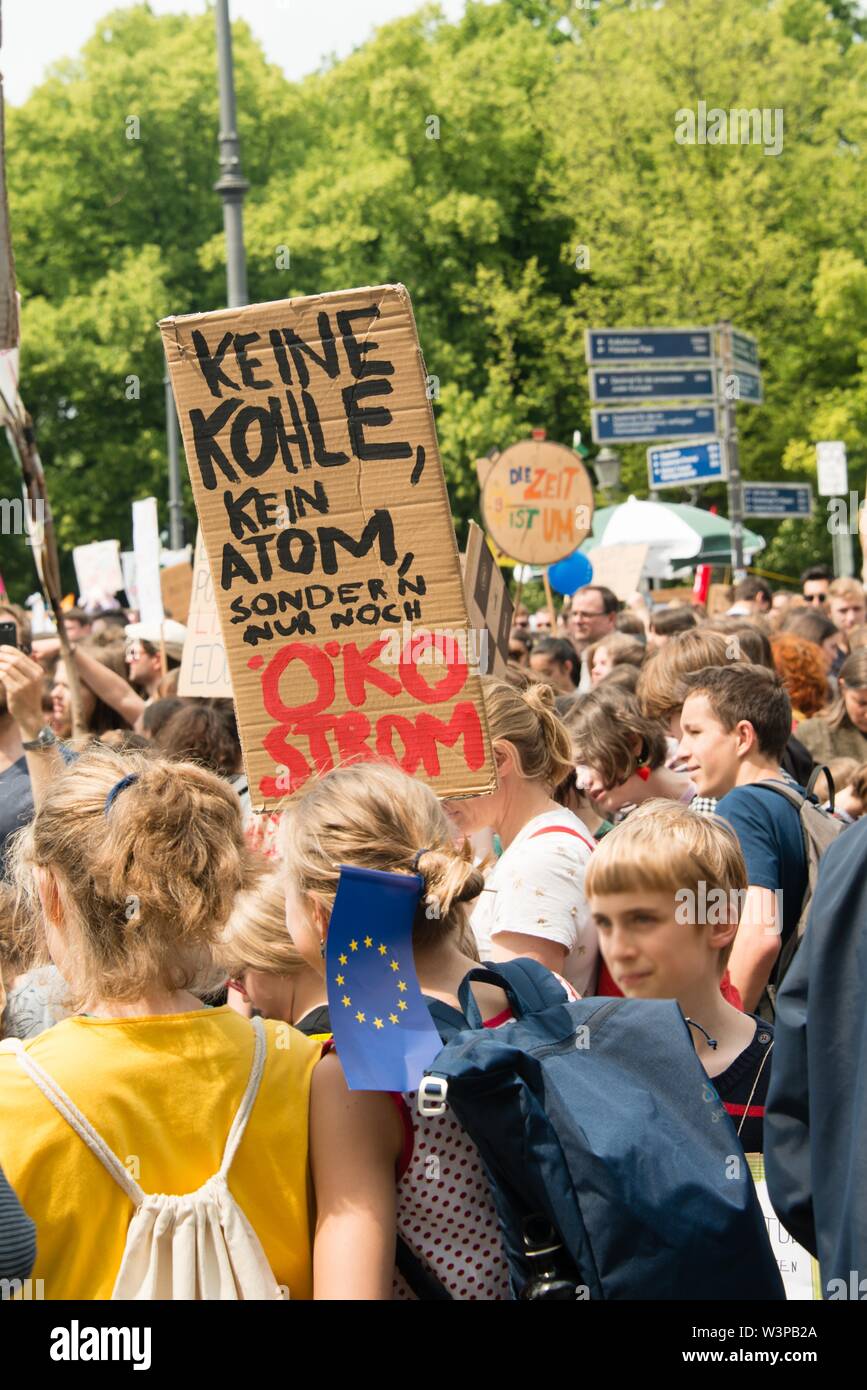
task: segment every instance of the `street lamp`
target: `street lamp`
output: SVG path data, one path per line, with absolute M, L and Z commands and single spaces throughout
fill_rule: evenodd
M 619 454 L 613 449 L 605 445 L 594 458 L 593 465 L 599 486 L 604 492 L 613 491 L 619 487 L 621 479 L 621 463 Z

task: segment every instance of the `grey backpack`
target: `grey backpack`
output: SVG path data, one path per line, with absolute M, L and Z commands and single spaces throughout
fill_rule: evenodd
M 830 806 L 833 811 L 834 795 L 833 780 L 827 768 L 815 767 L 804 795 L 794 784 L 777 780 L 763 781 L 757 785 L 772 790 L 782 796 L 798 811 L 808 875 L 808 880 L 796 928 L 782 949 L 777 964 L 774 984 L 768 986 L 767 992 L 773 1006 L 777 991 L 801 943 L 807 924 L 821 859 L 828 847 L 845 828 L 844 824 L 819 806 L 812 793 L 816 780 L 823 771 L 826 775 L 830 792 Z

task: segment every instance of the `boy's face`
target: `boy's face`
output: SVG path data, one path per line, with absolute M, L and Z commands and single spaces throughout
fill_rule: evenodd
M 699 692 L 687 697 L 681 712 L 681 738 L 678 751 L 685 764 L 685 769 L 696 786 L 700 796 L 720 798 L 735 787 L 740 764 L 737 730 L 726 731 L 715 715 L 706 696 Z
M 696 986 L 708 979 L 717 980 L 719 973 L 719 953 L 711 944 L 707 928 L 695 925 L 696 912 L 683 908 L 670 889 L 590 895 L 589 904 L 598 935 L 599 946 L 606 965 L 615 982 L 626 997 L 679 999 L 695 993 Z

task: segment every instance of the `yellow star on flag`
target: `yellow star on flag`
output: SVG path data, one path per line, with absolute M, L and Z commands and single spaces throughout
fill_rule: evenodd
M 401 981 L 398 981 L 398 988 L 401 992 L 405 992 L 407 987 L 405 982 Z
M 372 937 L 368 936 L 364 938 L 364 944 L 366 948 L 371 948 L 373 944 Z
M 392 1024 L 398 1024 L 398 1016 L 393 1013 L 389 1014 L 389 1019 Z
M 390 967 L 393 971 L 397 971 L 399 968 L 399 964 L 396 960 L 392 959 L 390 963 Z
M 349 944 L 351 951 L 357 951 L 358 947 L 358 943 L 356 940 L 352 940 Z
M 345 983 L 345 978 L 342 974 L 338 974 L 335 978 L 337 984 L 341 986 Z
M 383 956 L 387 954 L 387 947 L 381 943 L 378 948 L 379 954 Z
M 339 964 L 343 966 L 347 964 L 348 960 L 347 956 L 344 954 L 339 955 Z
M 377 1017 L 373 1019 L 374 1025 L 377 1029 L 382 1029 L 384 1025 L 382 1019 Z
M 405 1001 L 401 1000 L 398 1003 L 398 1008 L 404 1012 L 408 1007 Z
M 342 998 L 342 1002 L 345 1007 L 349 1007 L 351 1004 L 351 998 L 345 994 Z
M 359 1011 L 355 1014 L 358 1022 L 362 1023 L 366 1021 L 366 1016 L 363 1011 Z

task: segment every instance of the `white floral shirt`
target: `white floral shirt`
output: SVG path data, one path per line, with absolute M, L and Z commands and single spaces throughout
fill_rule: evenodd
M 525 825 L 491 871 L 471 919 L 482 961 L 491 959 L 492 939 L 499 932 L 517 932 L 558 942 L 568 950 L 561 973 L 581 995 L 594 992 L 598 967 L 598 944 L 584 892 L 584 874 L 594 842 L 591 833 L 576 815 L 564 808 L 535 817 Z M 575 834 L 540 831 L 567 825 Z

